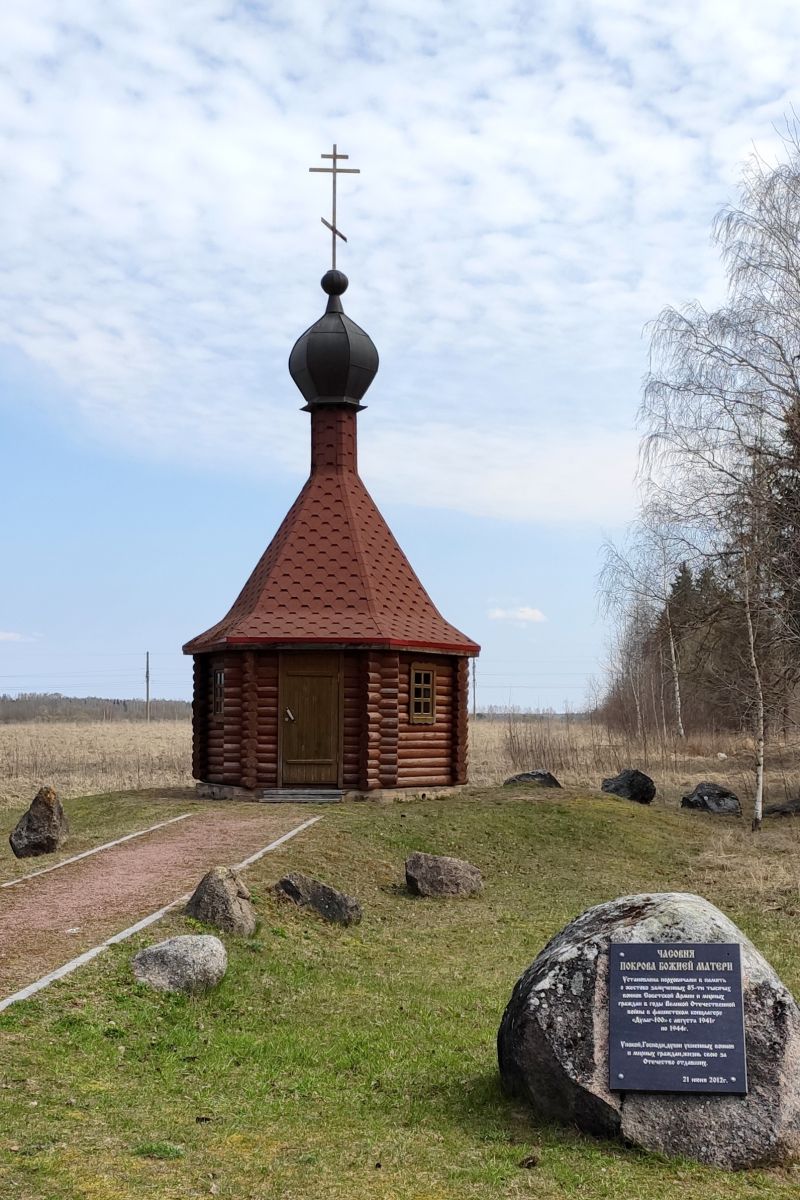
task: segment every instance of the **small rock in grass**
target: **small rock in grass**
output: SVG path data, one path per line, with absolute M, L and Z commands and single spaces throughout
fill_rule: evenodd
M 656 787 L 654 781 L 646 774 L 636 769 L 624 769 L 617 776 L 604 779 L 601 785 L 601 791 L 629 799 L 641 804 L 650 804 L 656 793 Z
M 134 956 L 132 964 L 134 976 L 138 982 L 144 983 L 158 991 L 195 993 L 205 991 L 217 985 L 225 975 L 227 968 L 227 953 L 220 939 L 211 935 L 185 935 L 171 938 L 143 949 Z
M 257 920 L 255 909 L 251 901 L 250 893 L 235 868 L 217 866 L 209 871 L 201 880 L 186 907 L 186 915 L 225 931 L 249 937 L 255 932 Z
M 9 838 L 11 849 L 17 858 L 34 857 L 55 852 L 67 841 L 69 834 L 69 825 L 62 806 L 54 789 L 50 787 L 42 787 L 35 797 L 26 813 L 21 817 Z
M 300 907 L 310 907 L 326 920 L 347 926 L 361 922 L 363 912 L 358 900 L 339 891 L 328 885 L 300 873 L 293 873 L 282 878 L 275 886 L 276 894 L 291 901 Z
M 561 785 L 553 774 L 543 769 L 536 769 L 536 770 L 520 773 L 509 778 L 504 781 L 504 786 L 508 786 L 520 784 L 532 785 L 547 788 L 561 788 Z
M 680 807 L 705 811 L 713 814 L 742 816 L 742 811 L 740 801 L 736 794 L 722 786 L 710 781 L 704 781 L 696 785 L 692 792 L 683 796 Z
M 764 816 L 780 816 L 782 817 L 800 815 L 800 796 L 790 799 L 780 804 L 771 805 L 764 808 L 763 813 Z
M 415 851 L 406 861 L 405 866 L 406 883 L 410 892 L 423 897 L 452 896 L 467 896 L 480 893 L 484 887 L 480 871 L 467 861 L 447 856 L 437 856 Z

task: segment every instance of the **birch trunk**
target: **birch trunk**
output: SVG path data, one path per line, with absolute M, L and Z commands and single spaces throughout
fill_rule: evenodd
M 673 627 L 670 614 L 669 603 L 666 607 L 667 626 L 669 639 L 671 670 L 673 685 L 676 720 L 676 730 L 678 738 L 685 739 L 685 733 L 682 718 L 682 705 L 677 650 Z
M 635 704 L 637 731 L 637 735 L 640 740 L 644 738 L 644 729 L 639 690 L 634 680 L 633 676 L 631 676 L 631 688 Z
M 763 797 L 765 746 L 765 710 L 761 672 L 759 667 L 753 623 L 747 560 L 744 561 L 744 601 L 750 665 L 752 669 L 756 704 L 755 733 L 755 755 L 756 781 L 752 830 L 757 831 L 761 830 L 763 815 Z
M 663 649 L 659 645 L 659 662 L 660 670 L 659 674 L 660 680 L 660 705 L 663 743 L 666 745 L 668 737 L 665 697 L 665 677 Z

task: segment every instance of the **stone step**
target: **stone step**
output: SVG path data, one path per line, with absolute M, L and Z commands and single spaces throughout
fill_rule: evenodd
M 293 803 L 337 803 L 343 801 L 344 791 L 337 789 L 281 788 L 279 789 L 258 789 L 256 794 L 260 800 L 277 802 L 281 801 Z
M 196 785 L 197 794 L 201 797 L 216 800 L 245 800 L 266 803 L 341 803 L 344 797 L 344 791 L 336 788 L 311 788 L 307 787 L 285 788 L 259 788 L 252 790 L 233 785 L 215 784 L 201 782 Z

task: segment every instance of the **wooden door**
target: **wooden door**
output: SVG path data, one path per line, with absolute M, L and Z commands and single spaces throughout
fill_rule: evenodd
M 288 787 L 295 786 L 336 787 L 341 785 L 341 711 L 341 655 L 334 653 L 298 653 L 281 654 L 279 684 L 280 786 Z

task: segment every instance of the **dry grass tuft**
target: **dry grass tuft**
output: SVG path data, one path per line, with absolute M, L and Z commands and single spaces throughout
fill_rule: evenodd
M 753 835 L 745 822 L 726 823 L 726 827 L 716 840 L 699 854 L 697 862 L 698 890 L 713 891 L 735 880 L 738 894 L 761 911 L 771 910 L 797 916 L 800 910 L 800 826 L 794 818 L 774 819 L 757 835 Z

